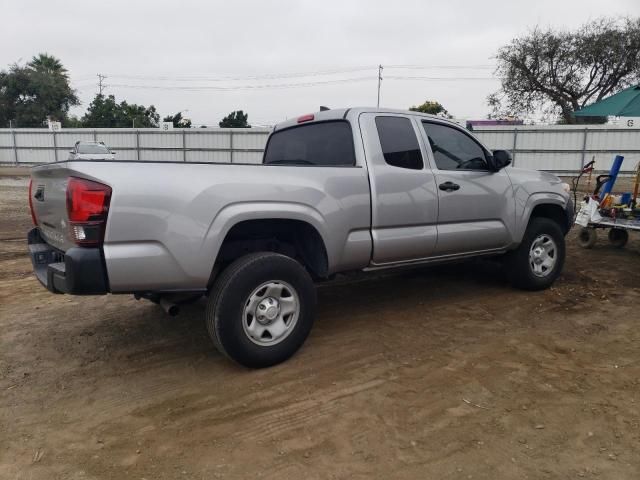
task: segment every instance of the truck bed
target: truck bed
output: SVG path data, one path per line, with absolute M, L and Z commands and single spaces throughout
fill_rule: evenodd
M 366 169 L 359 166 L 345 167 L 291 165 L 247 165 L 200 163 L 116 161 L 68 161 L 36 167 L 32 172 L 33 189 L 43 188 L 44 201 L 33 201 L 39 229 L 47 243 L 63 252 L 72 247 L 66 210 L 65 188 L 69 177 L 79 177 L 103 183 L 113 188 L 103 245 L 104 260 L 112 292 L 129 292 L 141 290 L 193 290 L 206 288 L 219 249 L 232 224 L 244 218 L 251 219 L 254 212 L 267 210 L 271 218 L 299 219 L 311 223 L 325 241 L 329 264 L 336 271 L 366 267 L 371 257 L 370 215 L 371 211 L 369 187 Z

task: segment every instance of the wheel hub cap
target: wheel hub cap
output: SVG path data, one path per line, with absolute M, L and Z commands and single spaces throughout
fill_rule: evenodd
M 242 319 L 244 332 L 251 341 L 262 346 L 272 346 L 284 340 L 291 332 L 295 326 L 299 317 L 300 303 L 298 295 L 295 289 L 287 283 L 282 281 L 270 281 L 262 284 L 253 291 L 246 300 Z
M 557 260 L 557 247 L 553 239 L 548 234 L 540 234 L 532 243 L 529 254 L 529 261 L 533 274 L 539 277 L 544 277 L 548 275 L 552 272 Z

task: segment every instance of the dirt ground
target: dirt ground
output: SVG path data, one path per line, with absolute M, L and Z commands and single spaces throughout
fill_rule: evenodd
M 414 270 L 327 284 L 319 286 L 319 312 L 315 328 L 302 350 L 288 362 L 268 370 L 250 371 L 230 363 L 213 349 L 204 327 L 204 304 L 192 305 L 176 318 L 167 317 L 158 306 L 126 296 L 76 297 L 49 294 L 31 273 L 24 237 L 30 225 L 24 180 L 0 176 L 0 479 L 299 479 L 303 478 L 458 479 L 640 479 L 640 239 L 636 234 L 624 250 L 615 250 L 602 235 L 593 251 L 578 249 L 573 231 L 569 236 L 566 269 L 554 288 L 537 294 L 510 289 L 496 264 L 488 262 Z

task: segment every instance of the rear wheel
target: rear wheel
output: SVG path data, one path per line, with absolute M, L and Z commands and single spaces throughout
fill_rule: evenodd
M 565 257 L 565 239 L 559 224 L 547 218 L 538 217 L 531 219 L 521 243 L 517 249 L 508 254 L 506 263 L 508 276 L 512 284 L 519 288 L 529 290 L 539 290 L 547 288 L 552 285 L 562 270 Z
M 627 231 L 622 229 L 617 228 L 613 228 L 609 230 L 608 237 L 609 240 L 612 245 L 617 248 L 623 248 L 627 244 L 629 236 Z
M 312 279 L 302 265 L 290 257 L 270 252 L 250 254 L 240 258 L 225 269 L 217 280 L 208 299 L 207 312 L 207 328 L 214 343 L 221 352 L 242 365 L 253 368 L 267 367 L 282 362 L 294 354 L 304 342 L 310 332 L 315 315 L 316 293 Z

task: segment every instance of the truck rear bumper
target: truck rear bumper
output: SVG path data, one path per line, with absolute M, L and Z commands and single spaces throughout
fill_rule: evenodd
M 40 283 L 53 293 L 63 293 L 79 295 L 99 295 L 108 293 L 108 280 L 100 248 L 90 248 L 74 247 L 69 249 L 64 253 L 52 247 L 41 237 L 39 230 L 36 226 L 28 234 L 28 244 L 30 256 L 35 273 Z

